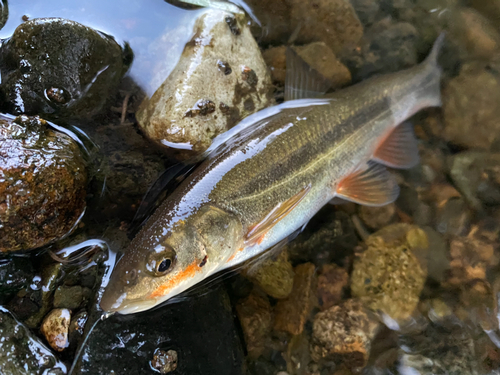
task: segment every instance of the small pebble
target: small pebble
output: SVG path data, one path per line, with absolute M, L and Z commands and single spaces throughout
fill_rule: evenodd
M 351 299 L 346 301 L 340 305 L 334 306 L 327 310 L 319 313 L 315 316 L 313 324 L 313 331 L 311 345 L 311 356 L 316 362 L 322 360 L 332 360 L 336 362 L 342 362 L 351 369 L 363 368 L 367 363 L 369 356 L 371 346 L 371 342 L 375 335 L 378 327 L 378 323 L 371 319 L 368 315 L 360 301 Z
M 45 317 L 40 328 L 50 346 L 59 353 L 69 346 L 68 333 L 71 316 L 70 310 L 66 309 L 54 309 Z
M 151 367 L 155 370 L 162 374 L 165 374 L 173 371 L 177 369 L 178 356 L 176 350 L 169 350 L 165 351 L 160 349 L 156 349 L 153 358 L 150 362 Z

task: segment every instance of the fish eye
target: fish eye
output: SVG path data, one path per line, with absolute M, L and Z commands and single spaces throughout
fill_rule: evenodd
M 176 259 L 176 253 L 171 247 L 167 246 L 161 246 L 159 250 L 152 253 L 148 256 L 148 260 L 146 266 L 147 271 L 151 274 L 155 276 L 162 276 L 167 274 L 172 269 Z

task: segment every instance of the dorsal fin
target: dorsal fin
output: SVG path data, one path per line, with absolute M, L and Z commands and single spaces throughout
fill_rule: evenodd
M 292 100 L 310 98 L 316 98 L 322 95 L 324 95 L 331 86 L 331 83 L 322 75 L 308 65 L 292 48 L 288 47 L 286 51 L 286 68 L 285 91 L 285 101 Z
M 379 146 L 375 152 L 372 159 L 380 163 L 393 168 L 397 168 L 406 169 L 414 167 L 419 161 L 419 157 L 417 141 L 414 134 L 413 127 L 410 123 L 403 123 L 395 128 L 383 142 Z
M 336 196 L 343 199 L 356 203 L 369 206 L 382 206 L 394 202 L 399 194 L 399 187 L 394 178 L 387 170 L 384 166 L 371 161 L 369 161 L 364 167 L 359 169 L 352 174 L 346 177 L 337 185 L 336 192 Z

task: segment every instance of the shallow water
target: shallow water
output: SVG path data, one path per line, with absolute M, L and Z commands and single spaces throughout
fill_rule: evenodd
M 352 1 L 365 28 L 365 37 L 359 47 L 336 51 L 355 83 L 374 75 L 405 69 L 422 60 L 440 30 L 447 29 L 451 44 L 446 46 L 443 57 L 445 98 L 452 98 L 453 84 L 460 85 L 460 67 L 467 66 L 465 88 L 479 81 L 487 94 L 458 92 L 454 108 L 446 99 L 448 111 L 429 110 L 412 117 L 420 143 L 421 165 L 409 171 L 397 172 L 401 197 L 385 211 L 368 209 L 349 204 L 322 209 L 300 236 L 285 249 L 283 255 L 271 257 L 256 271 L 253 266 L 241 274 L 202 285 L 170 304 L 146 313 L 123 317 L 114 316 L 93 326 L 101 316 L 97 304 L 108 281 L 116 253 L 128 246 L 131 221 L 149 187 L 173 161 L 148 143 L 139 130 L 134 116 L 143 95 L 151 96 L 174 69 L 187 42 L 193 38 L 193 24 L 203 10 L 184 10 L 160 0 L 113 1 L 45 1 L 19 0 L 9 3 L 9 20 L 0 31 L 0 38 L 9 38 L 25 14 L 28 18 L 59 17 L 73 20 L 113 36 L 119 44 L 129 43 L 135 58 L 116 95 L 97 117 L 91 120 L 72 120 L 91 140 L 89 163 L 90 181 L 85 215 L 73 235 L 47 248 L 63 258 L 70 257 L 73 251 L 93 245 L 109 251 L 109 257 L 100 252 L 90 254 L 82 263 L 58 264 L 41 249 L 30 256 L 35 269 L 29 275 L 34 282 L 1 301 L 38 335 L 41 318 L 30 309 L 30 298 L 45 314 L 55 307 L 56 289 L 63 286 L 81 294 L 89 293 L 72 313 L 85 311 L 90 315 L 83 331 L 89 338 L 81 348 L 82 335 L 70 338 L 71 346 L 57 355 L 75 374 L 119 371 L 152 375 L 173 358 L 165 354 L 171 349 L 178 353 L 178 374 L 320 375 L 379 374 L 493 374 L 500 371 L 499 324 L 498 320 L 500 204 L 498 128 L 489 125 L 490 134 L 472 144 L 444 127 L 468 96 L 477 98 L 476 107 L 497 95 L 500 48 L 499 25 L 487 3 L 476 1 Z M 271 45 L 284 45 L 287 40 L 305 45 L 301 32 L 310 32 L 306 24 L 270 41 L 273 30 L 272 20 L 280 24 L 281 4 L 262 12 L 256 1 L 248 2 L 260 17 L 265 30 L 253 30 L 263 52 Z M 323 347 L 315 325 L 320 318 L 327 320 L 325 310 L 348 329 L 333 332 L 326 340 L 335 341 L 335 337 L 356 340 L 362 349 L 345 354 L 341 351 L 317 358 Z M 368 246 L 370 234 L 389 228 L 398 240 L 380 245 L 381 234 Z M 472 104 L 470 116 L 493 123 L 498 117 L 489 107 L 476 114 Z M 373 291 L 382 290 L 390 299 L 389 307 L 380 299 L 372 298 Z M 354 295 L 365 300 L 361 313 L 349 302 Z M 275 100 L 282 101 L 283 82 L 275 82 Z M 284 283 L 291 288 L 291 297 L 282 297 Z M 466 154 L 467 150 L 484 150 L 477 156 Z M 417 225 L 413 227 L 391 227 L 394 223 Z M 40 292 L 46 293 L 48 302 L 40 303 Z M 423 251 L 422 235 L 431 246 Z M 470 168 L 453 169 L 453 162 Z M 486 147 L 484 138 L 497 139 Z M 308 293 L 314 294 L 317 302 L 310 302 Z M 391 280 L 405 285 L 399 290 Z M 498 10 L 500 16 L 500 2 L 492 2 Z M 75 353 L 83 355 L 73 364 Z M 270 64 L 274 74 L 280 67 Z M 367 324 L 361 328 L 355 325 L 360 321 Z M 56 269 L 47 277 L 45 270 Z

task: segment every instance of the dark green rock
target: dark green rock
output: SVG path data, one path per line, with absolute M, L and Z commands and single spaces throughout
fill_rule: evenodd
M 117 315 L 98 323 L 91 334 L 83 351 L 81 361 L 77 364 L 75 374 L 152 374 L 151 364 L 158 349 L 167 352 L 173 349 L 177 354 L 177 367 L 173 375 L 243 375 L 243 355 L 241 342 L 236 330 L 232 311 L 227 295 L 221 287 L 199 296 L 193 297 L 188 295 L 186 300 L 168 305 L 143 313 L 123 316 Z
M 319 266 L 333 262 L 342 262 L 346 256 L 352 255 L 354 247 L 358 244 L 359 241 L 350 217 L 347 213 L 340 211 L 336 211 L 331 205 L 327 205 L 308 223 L 304 231 L 300 234 L 288 245 L 289 257 L 293 264 L 296 264 L 310 261 Z
M 98 112 L 103 106 L 106 100 L 116 87 L 131 60 L 131 51 L 127 46 L 124 51 L 112 37 L 73 21 L 57 18 L 39 18 L 22 23 L 2 46 L 0 62 L 0 69 L 2 77 L 2 91 L 6 100 L 6 110 L 11 113 L 43 114 L 48 118 L 88 117 Z
M 72 286 L 66 286 L 64 285 L 57 288 L 54 294 L 54 300 L 53 304 L 55 308 L 65 308 L 73 310 L 78 308 L 82 303 L 84 299 L 83 289 L 80 285 Z
M 7 375 L 35 375 L 50 374 L 54 375 L 67 373 L 65 365 L 58 361 L 48 348 L 35 337 L 31 333 L 28 329 L 14 318 L 9 311 L 0 306 L 0 373 Z
M 30 259 L 26 257 L 14 257 L 10 258 L 0 259 L 0 301 L 4 298 L 6 298 L 26 287 L 31 281 L 33 277 L 33 267 Z

